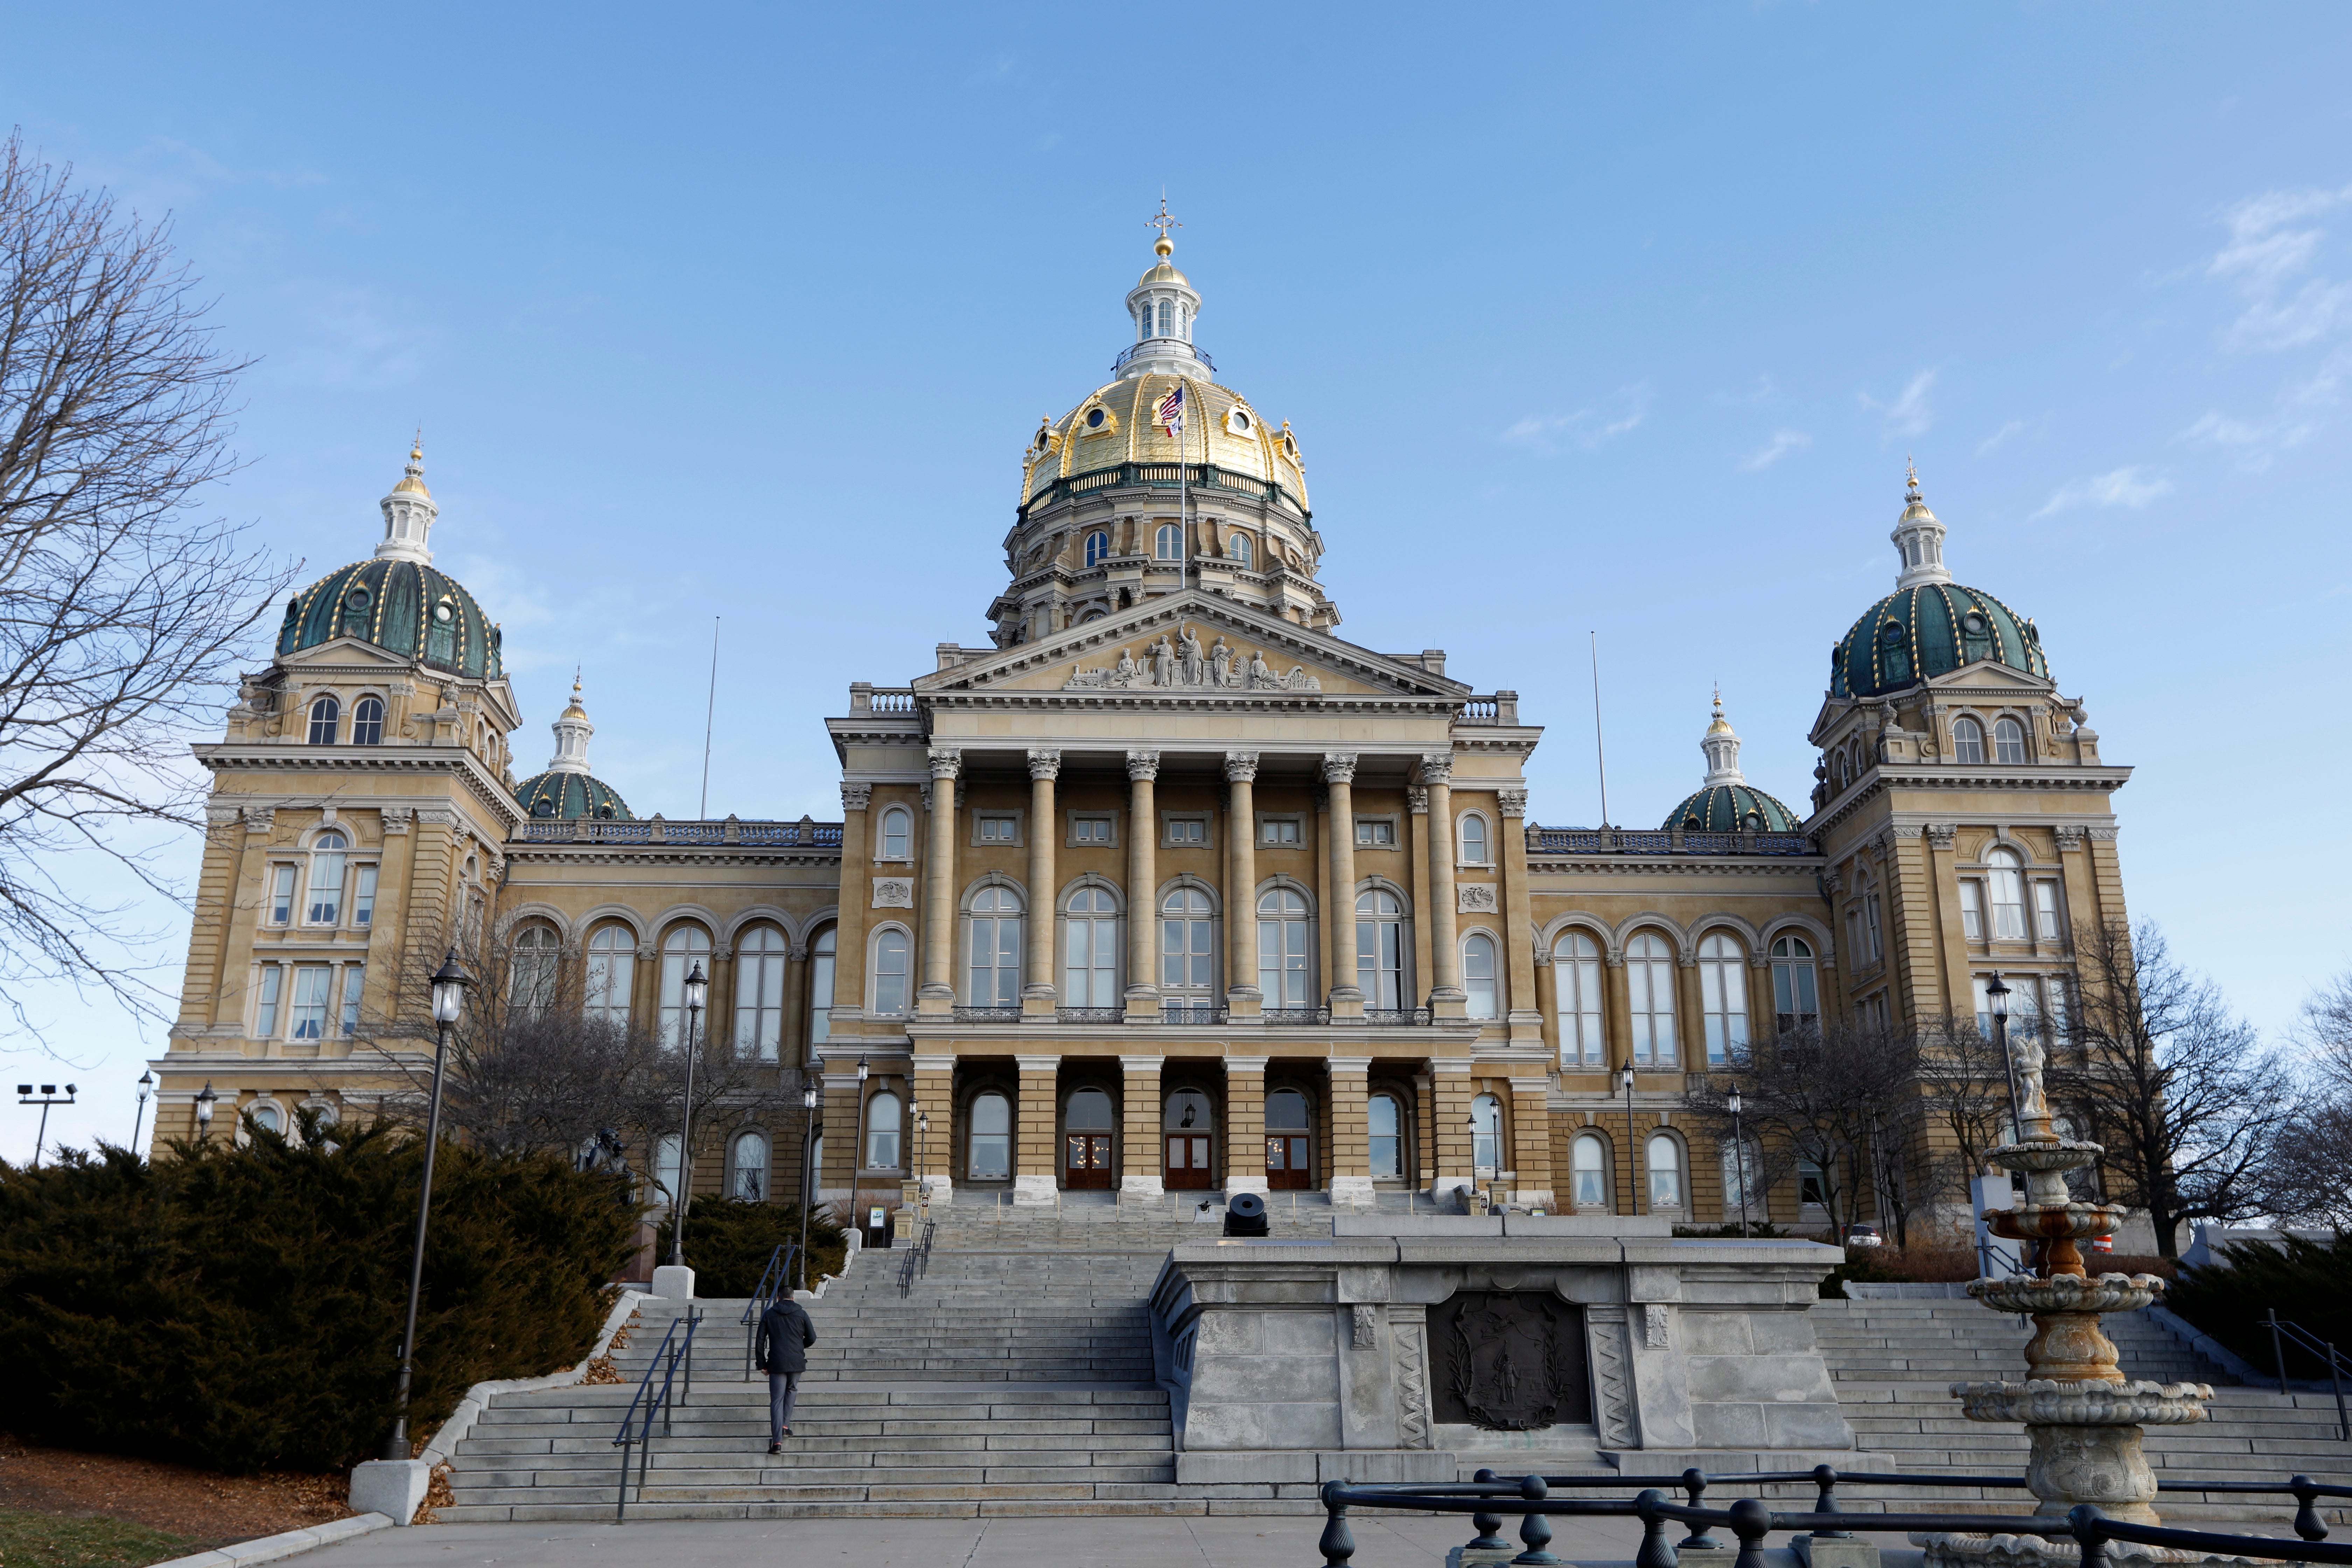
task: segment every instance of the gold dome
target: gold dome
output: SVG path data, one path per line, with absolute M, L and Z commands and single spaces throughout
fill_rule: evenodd
M 422 479 L 421 433 L 411 451 L 404 478 L 394 485 L 393 494 L 412 493 L 430 498 L 430 493 Z
M 1714 696 L 1712 721 L 1706 732 L 1709 736 L 1735 733 L 1723 711 L 1718 688 Z
M 1028 448 L 1024 500 L 1055 479 L 1109 468 L 1127 463 L 1209 462 L 1227 471 L 1277 484 L 1302 511 L 1308 508 L 1302 460 L 1287 425 L 1271 426 L 1236 392 L 1206 380 L 1162 374 L 1125 377 L 1100 387 L 1058 420 L 1049 420 Z M 1186 414 L 1181 460 L 1176 442 L 1154 418 L 1160 402 L 1180 383 L 1185 389 Z
M 1190 288 L 1189 279 L 1171 262 L 1164 259 L 1144 272 L 1139 281 L 1139 287 L 1158 283 L 1171 283 Z

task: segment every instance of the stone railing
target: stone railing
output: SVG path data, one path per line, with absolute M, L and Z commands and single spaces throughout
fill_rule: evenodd
M 838 849 L 842 844 L 843 824 L 821 823 L 806 817 L 797 821 L 745 820 L 731 816 L 718 820 L 668 820 L 657 816 L 648 819 L 614 820 L 592 818 L 528 819 L 519 825 L 513 838 L 523 843 L 696 847 L 808 847 Z
M 1727 856 L 1730 855 L 1808 856 L 1820 853 L 1808 835 L 1752 832 L 1636 831 L 1615 828 L 1549 828 L 1531 826 L 1527 828 L 1527 849 L 1531 854 L 1613 854 L 1652 856 L 1682 855 Z

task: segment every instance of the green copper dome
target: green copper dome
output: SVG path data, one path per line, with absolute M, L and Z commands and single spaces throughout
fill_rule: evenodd
M 1780 800 L 1744 784 L 1706 786 L 1687 797 L 1670 813 L 1661 826 L 1665 831 L 1734 832 L 1748 828 L 1772 833 L 1799 832 L 1799 820 Z
M 378 558 L 346 566 L 314 584 L 289 600 L 276 648 L 282 656 L 345 637 L 362 639 L 403 658 L 419 659 L 430 667 L 476 678 L 496 679 L 503 676 L 499 630 L 488 622 L 474 599 L 457 581 L 426 565 L 405 560 Z
M 1865 611 L 1832 650 L 1832 697 L 1867 698 L 1899 689 L 1979 660 L 1993 660 L 2036 677 L 2048 678 L 2049 668 L 2034 626 L 1988 594 L 1945 581 L 1897 590 Z
M 542 819 L 570 819 L 586 817 L 629 820 L 633 815 L 622 798 L 607 785 L 583 772 L 549 771 L 526 779 L 516 786 L 515 794 L 527 816 Z

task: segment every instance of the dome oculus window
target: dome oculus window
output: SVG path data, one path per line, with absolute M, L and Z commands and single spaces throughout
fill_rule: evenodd
M 1235 406 L 1226 416 L 1225 423 L 1228 430 L 1237 436 L 1247 437 L 1255 433 L 1255 421 L 1246 407 Z
M 1097 405 L 1088 409 L 1082 419 L 1087 434 L 1107 434 L 1116 429 L 1116 422 L 1106 408 Z

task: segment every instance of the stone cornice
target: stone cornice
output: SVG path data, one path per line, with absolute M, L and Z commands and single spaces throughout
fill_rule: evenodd
M 1790 856 L 1655 856 L 1619 854 L 1545 854 L 1530 850 L 1527 858 L 1530 874 L 1561 875 L 1604 874 L 1653 877 L 1681 872 L 1696 872 L 1712 876 L 1759 877 L 1783 873 L 1816 876 L 1828 863 L 1828 858 L 1818 855 Z
M 220 742 L 192 745 L 191 753 L 218 779 L 224 773 L 276 770 L 371 773 L 434 773 L 454 774 L 471 795 L 494 815 L 505 835 L 523 819 L 523 815 L 504 786 L 468 749 L 457 746 L 389 744 L 378 746 L 317 746 L 242 742 Z M 333 792 L 320 792 L 321 798 L 333 799 Z M 404 796 L 402 804 L 417 804 Z
M 2112 792 L 2126 784 L 2133 771 L 2130 766 L 2043 763 L 2007 767 L 1960 763 L 1880 764 L 1801 825 L 1801 831 L 1818 836 L 1828 832 L 1877 797 L 1895 789 L 1948 790 L 1951 789 Z M 1948 809 L 1936 814 L 1917 814 L 1923 822 L 1931 815 L 1948 818 L 1956 814 Z
M 698 868 L 804 866 L 831 867 L 837 872 L 843 858 L 839 847 L 765 847 L 738 845 L 655 845 L 540 844 L 509 839 L 502 847 L 510 863 L 550 866 L 691 865 Z

